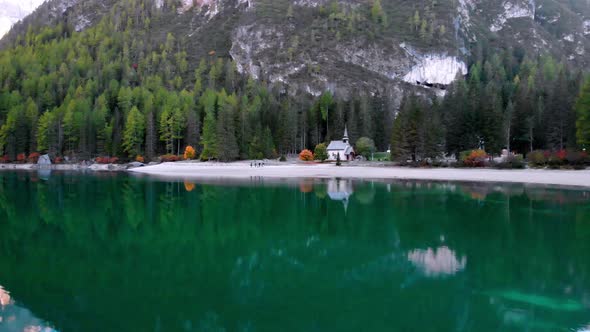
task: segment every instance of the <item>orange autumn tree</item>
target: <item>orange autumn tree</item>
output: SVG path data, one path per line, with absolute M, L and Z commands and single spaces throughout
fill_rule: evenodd
M 191 160 L 195 158 L 196 157 L 196 153 L 195 149 L 191 146 L 190 145 L 185 148 L 184 157 L 185 160 Z
M 485 150 L 480 149 L 476 149 L 476 150 L 467 151 L 463 152 L 463 156 L 461 158 L 463 162 L 464 166 L 471 167 L 485 167 L 486 163 L 486 162 L 489 157 Z
M 299 155 L 299 159 L 303 161 L 313 161 L 314 159 L 314 155 L 310 150 L 304 149 Z

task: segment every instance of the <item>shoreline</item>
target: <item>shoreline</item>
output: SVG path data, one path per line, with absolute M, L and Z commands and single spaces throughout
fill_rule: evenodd
M 342 166 L 338 167 L 332 164 L 299 164 L 273 165 L 257 168 L 250 167 L 249 163 L 239 162 L 225 164 L 221 163 L 194 163 L 179 162 L 175 163 L 164 163 L 156 165 L 129 169 L 128 172 L 168 178 L 197 179 L 245 179 L 256 178 L 279 179 L 315 178 L 322 179 L 341 178 L 345 179 L 384 180 L 420 180 L 443 181 L 507 183 L 515 183 L 590 188 L 590 170 L 557 170 L 535 169 L 513 170 L 450 168 L 433 168 L 427 169 L 415 168 L 376 166 Z
M 128 170 L 128 165 L 102 164 L 93 164 L 89 165 L 75 164 L 56 164 L 46 165 L 32 164 L 26 163 L 24 164 L 0 164 L 0 171 L 16 171 L 20 170 L 25 171 L 46 170 L 65 171 L 111 171 L 115 172 L 120 171 L 124 171 Z

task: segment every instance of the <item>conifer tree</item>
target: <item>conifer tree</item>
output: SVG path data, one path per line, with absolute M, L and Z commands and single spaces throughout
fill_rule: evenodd
M 39 115 L 38 108 L 35 102 L 30 98 L 29 98 L 25 107 L 26 119 L 28 129 L 29 127 L 29 132 L 28 139 L 29 143 L 28 152 L 37 152 L 37 143 L 36 139 L 38 126 L 38 121 Z
M 547 106 L 547 132 L 548 144 L 554 149 L 564 149 L 568 144 L 567 140 L 570 123 L 569 119 L 573 111 L 567 87 L 566 73 L 562 70 L 561 70 L 550 94 L 549 103 Z
M 590 149 L 590 79 L 587 79 L 577 99 L 575 106 L 575 111 L 577 116 L 576 125 L 576 132 L 577 142 L 579 146 L 585 149 Z
M 510 153 L 511 151 L 511 142 L 512 138 L 511 134 L 512 130 L 512 123 L 514 115 L 514 106 L 511 100 L 509 102 L 504 112 L 504 117 L 503 115 L 504 123 L 504 135 L 506 148 Z
M 275 146 L 273 141 L 272 132 L 269 127 L 266 127 L 263 132 L 262 141 L 262 147 L 264 155 L 265 158 L 269 158 L 270 159 L 275 158 Z
M 359 101 L 359 120 L 361 125 L 360 136 L 372 138 L 374 135 L 373 117 L 373 113 L 370 106 L 369 97 L 365 94 L 361 94 Z
M 356 141 L 361 135 L 359 128 L 359 118 L 357 110 L 356 102 L 354 99 L 348 102 L 348 107 L 346 115 L 346 120 L 345 125 L 348 129 L 349 139 L 350 143 L 354 145 Z
M 329 137 L 329 121 L 330 111 L 333 107 L 333 102 L 334 104 L 332 93 L 328 91 L 322 94 L 319 101 L 319 109 L 321 113 L 321 117 L 324 122 L 325 120 L 326 126 L 326 134 L 325 141 L 327 141 Z
M 185 144 L 193 147 L 197 147 L 199 143 L 200 133 L 200 116 L 197 114 L 196 107 L 193 95 L 189 91 L 183 90 L 180 94 L 180 107 L 186 121 L 186 125 Z
M 239 149 L 235 135 L 235 112 L 238 103 L 235 95 L 227 95 L 223 89 L 218 98 L 220 107 L 217 122 L 216 134 L 217 138 L 217 156 L 219 160 L 227 162 L 228 161 L 233 161 L 239 157 Z
M 40 116 L 38 125 L 37 134 L 37 149 L 41 152 L 56 152 L 51 150 L 51 146 L 54 141 L 56 135 L 55 130 L 55 123 L 54 112 L 49 111 Z
M 130 157 L 134 157 L 142 154 L 142 146 L 144 141 L 145 129 L 145 120 L 143 115 L 135 105 L 131 109 L 127 117 L 125 130 L 124 134 L 123 145 L 124 150 L 128 153 Z
M 203 148 L 200 159 L 205 160 L 218 159 L 217 141 L 216 112 L 217 94 L 212 90 L 208 89 L 200 99 L 200 104 L 205 115 L 203 126 L 203 133 L 201 141 Z
M 381 2 L 381 0 L 374 0 L 371 9 L 371 16 L 373 21 L 384 26 L 387 24 L 387 18 L 384 12 Z

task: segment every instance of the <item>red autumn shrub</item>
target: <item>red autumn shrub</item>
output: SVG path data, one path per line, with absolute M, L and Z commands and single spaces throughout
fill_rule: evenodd
M 562 149 L 563 150 L 560 150 L 555 153 L 555 157 L 562 162 L 566 160 L 568 153 L 566 150 Z
M 110 158 L 108 157 L 97 157 L 96 159 L 95 157 L 95 162 L 99 164 L 109 164 L 109 162 Z
M 314 154 L 309 150 L 306 149 L 302 151 L 301 152 L 299 155 L 299 159 L 303 161 L 313 161 L 314 159 Z
M 95 162 L 99 164 L 115 164 L 119 162 L 119 158 L 115 157 L 97 157 L 96 159 L 95 157 Z
M 159 157 L 162 162 L 175 162 L 181 160 L 180 156 L 169 154 Z
M 559 168 L 566 163 L 567 152 L 564 150 L 558 150 L 560 151 L 550 152 L 550 155 L 547 161 L 548 166 L 555 169 Z
M 5 155 L 1 157 L 0 158 L 0 163 L 9 163 L 11 161 L 9 157 L 7 156 L 9 155 Z
M 26 157 L 25 153 L 21 153 L 17 155 L 17 162 L 20 163 L 24 163 L 26 161 Z
M 143 156 L 139 155 L 137 157 L 136 155 L 135 161 L 140 163 L 144 163 L 145 162 L 145 158 Z
M 40 157 L 40 154 L 36 152 L 32 152 L 28 157 L 28 162 L 33 163 L 37 163 Z
M 62 157 L 56 157 L 53 162 L 56 164 L 60 164 L 64 162 L 62 161 L 64 161 Z

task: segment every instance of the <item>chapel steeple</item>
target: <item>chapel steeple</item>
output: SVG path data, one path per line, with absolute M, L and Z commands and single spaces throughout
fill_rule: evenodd
M 349 139 L 347 130 L 347 126 L 345 125 L 344 135 L 342 139 L 342 140 L 344 143 L 348 143 Z

